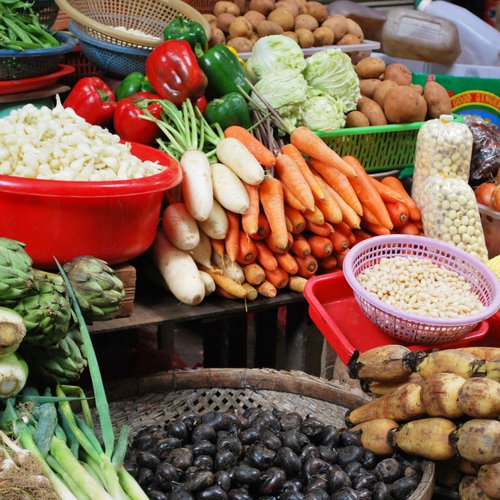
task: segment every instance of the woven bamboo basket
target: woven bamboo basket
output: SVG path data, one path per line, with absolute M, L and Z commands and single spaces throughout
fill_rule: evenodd
M 244 410 L 248 408 L 260 408 L 266 410 L 277 409 L 296 412 L 304 416 L 313 415 L 325 423 L 342 427 L 347 410 L 358 406 L 370 400 L 369 396 L 356 392 L 352 387 L 312 376 L 298 371 L 287 372 L 270 369 L 222 369 L 201 369 L 166 372 L 139 379 L 130 379 L 113 383 L 107 387 L 113 424 L 118 427 L 126 424 L 131 426 L 132 434 L 146 426 L 154 424 L 163 424 L 166 420 L 175 419 L 188 412 L 194 411 L 203 414 L 209 411 L 219 411 Z M 420 484 L 409 500 L 431 500 L 434 483 L 434 463 L 424 460 L 423 469 L 423 476 Z

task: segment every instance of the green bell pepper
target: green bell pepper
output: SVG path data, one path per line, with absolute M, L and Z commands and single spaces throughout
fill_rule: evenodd
M 163 32 L 163 37 L 165 41 L 170 40 L 183 40 L 188 42 L 195 51 L 197 46 L 204 52 L 208 49 L 208 40 L 204 29 L 200 23 L 183 17 L 179 17 L 165 26 Z
M 219 123 L 223 130 L 232 125 L 238 125 L 247 129 L 251 127 L 251 121 L 248 106 L 244 97 L 239 92 L 231 92 L 221 97 L 213 100 L 208 103 L 205 113 L 205 117 L 210 124 Z
M 154 92 L 153 87 L 142 72 L 132 72 L 124 78 L 115 91 L 115 96 L 117 101 L 128 97 L 133 94 L 140 92 Z
M 198 58 L 198 63 L 208 79 L 208 85 L 206 93 L 211 97 L 220 97 L 232 92 L 239 92 L 238 85 L 242 87 L 246 93 L 250 93 L 250 89 L 245 80 L 247 76 L 243 67 L 238 60 L 236 55 L 227 47 L 221 44 L 217 44 L 209 50 L 202 56 Z

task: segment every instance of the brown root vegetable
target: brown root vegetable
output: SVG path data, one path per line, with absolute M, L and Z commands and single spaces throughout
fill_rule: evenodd
M 228 13 L 223 13 L 225 14 L 222 14 L 217 17 L 216 26 L 225 33 L 229 33 L 229 28 L 231 24 L 235 21 L 236 17 L 232 14 Z
M 203 16 L 213 29 L 214 26 L 216 26 L 217 17 L 215 15 L 208 13 L 204 14 L 203 15 Z
M 334 40 L 334 33 L 328 28 L 324 27 L 320 27 L 313 31 L 315 43 L 314 41 L 314 45 L 319 47 L 327 45 L 332 45 Z
M 257 29 L 260 23 L 265 22 L 266 18 L 262 13 L 255 11 L 249 11 L 245 13 L 243 17 L 249 21 L 255 31 L 257 31 Z
M 250 0 L 249 8 L 252 10 L 259 12 L 265 15 L 266 17 L 274 8 L 274 0 Z
M 397 85 L 394 81 L 390 80 L 383 80 L 376 88 L 373 95 L 373 99 L 379 106 L 383 108 L 386 95 L 388 91 L 392 88 L 397 87 Z
M 220 29 L 216 27 L 215 27 L 211 29 L 211 35 L 209 41 L 209 45 L 212 46 L 219 44 L 225 44 L 226 40 L 224 32 Z
M 257 28 L 257 32 L 260 37 L 264 37 L 270 35 L 275 35 L 283 33 L 283 28 L 276 23 L 275 22 L 266 20 L 259 24 Z
M 490 499 L 480 487 L 477 478 L 472 476 L 464 476 L 461 481 L 459 487 L 459 491 L 460 499 L 465 500 L 488 500 Z
M 321 25 L 330 29 L 334 32 L 335 36 L 335 42 L 337 42 L 343 38 L 347 34 L 348 30 L 346 18 L 345 16 L 338 14 L 334 14 L 327 18 Z
M 419 384 L 407 383 L 388 394 L 365 404 L 360 407 L 354 409 L 346 415 L 346 422 L 353 425 L 381 418 L 388 418 L 397 421 L 407 420 L 421 416 L 424 412 L 420 399 L 421 386 Z
M 500 499 L 500 462 L 489 465 L 483 465 L 479 470 L 477 482 L 478 482 L 478 485 L 485 494 L 491 498 L 496 499 Z
M 466 475 L 477 476 L 480 466 L 469 461 L 463 458 L 459 457 L 458 463 L 458 467 L 461 473 Z
M 298 43 L 298 37 L 296 33 L 292 31 L 285 31 L 287 32 L 283 32 L 283 35 L 288 37 L 292 39 L 296 42 Z
M 350 429 L 351 432 L 356 432 L 361 431 L 360 439 L 362 446 L 379 456 L 389 456 L 395 451 L 389 439 L 389 431 L 398 428 L 398 424 L 393 420 L 384 418 L 380 418 L 368 422 L 362 423 Z
M 387 65 L 384 73 L 384 80 L 391 80 L 400 85 L 411 85 L 412 81 L 412 77 L 411 73 L 409 69 L 406 65 L 398 63 L 392 63 Z
M 313 46 L 314 44 L 314 34 L 309 30 L 302 28 L 295 30 L 295 33 L 297 37 L 299 46 L 302 48 L 308 48 Z
M 295 18 L 295 22 L 294 27 L 296 31 L 300 29 L 306 29 L 312 32 L 319 26 L 318 22 L 315 18 L 310 15 L 306 14 L 301 14 Z
M 363 96 L 373 99 L 374 93 L 378 86 L 382 84 L 382 83 L 379 79 L 375 78 L 371 78 L 369 79 L 360 79 L 360 91 Z
M 432 118 L 439 118 L 440 115 L 445 114 L 451 114 L 452 110 L 450 98 L 446 89 L 437 82 L 427 82 L 422 93 L 428 105 L 428 115 Z
M 300 13 L 299 9 L 299 5 L 297 3 L 288 1 L 281 0 L 277 2 L 276 1 L 275 8 L 284 8 L 290 11 L 290 12 L 294 18 Z
M 285 31 L 289 31 L 294 28 L 295 18 L 288 9 L 284 8 L 277 8 L 268 15 L 267 20 L 274 22 L 280 26 Z
M 452 421 L 442 418 L 426 418 L 418 420 L 414 420 L 403 425 L 398 429 L 392 432 L 392 444 L 396 446 L 404 452 L 432 460 L 449 460 L 455 456 L 455 450 L 449 440 L 450 435 L 456 430 L 456 426 Z
M 478 418 L 497 418 L 500 414 L 500 383 L 485 377 L 476 377 L 466 380 L 458 394 L 458 402 L 460 407 L 465 414 L 471 417 Z
M 229 26 L 229 35 L 233 38 L 242 37 L 249 38 L 253 32 L 253 28 L 250 22 L 244 17 L 240 16 L 235 19 Z
M 375 101 L 365 96 L 360 96 L 362 97 L 358 100 L 357 107 L 358 111 L 362 112 L 368 118 L 370 125 L 374 126 L 387 124 L 387 120 L 383 110 Z
M 460 456 L 476 464 L 493 464 L 500 461 L 500 422 L 492 419 L 473 419 L 466 422 L 458 429 L 454 432 L 450 438 Z
M 219 1 L 215 3 L 213 11 L 214 15 L 218 17 L 218 16 L 222 14 L 227 13 L 231 14 L 235 16 L 240 16 L 240 10 L 238 6 L 234 2 L 230 1 Z
M 500 358 L 488 361 L 478 368 L 475 373 L 479 376 L 485 376 L 500 383 Z M 500 192 L 500 187 L 497 185 L 496 191 Z M 492 196 L 494 199 L 495 193 Z
M 412 82 L 411 87 L 411 88 L 417 92 L 421 95 L 423 95 L 424 90 L 422 86 L 418 84 L 413 84 Z
M 457 350 L 473 355 L 477 359 L 481 360 L 490 361 L 494 359 L 500 358 L 500 347 L 490 347 L 476 346 L 472 347 L 461 348 Z
M 318 22 L 320 24 L 325 21 L 328 17 L 328 11 L 326 7 L 322 4 L 318 2 L 314 1 L 308 1 L 306 4 L 306 13 L 310 15 L 315 18 Z
M 466 380 L 462 377 L 458 375 L 450 373 L 438 373 L 429 377 L 423 382 L 421 392 L 421 400 L 425 410 L 428 415 L 434 417 L 438 417 L 457 418 L 463 415 L 464 413 L 459 404 L 458 397 L 460 391 Z
M 243 37 L 234 37 L 236 38 L 231 38 L 227 43 L 227 45 L 232 47 L 239 53 L 251 52 L 253 45 L 254 41 L 253 43 L 249 38 Z
M 353 35 L 361 42 L 364 40 L 364 35 L 362 30 L 358 23 L 357 23 L 353 20 L 347 17 L 346 19 L 347 27 L 347 33 Z
M 234 3 L 239 7 L 240 11 L 240 15 L 244 15 L 249 9 L 249 0 L 233 0 Z
M 427 110 L 427 105 L 424 98 L 415 91 L 409 86 L 398 86 L 388 90 L 385 97 L 383 110 L 388 122 L 397 124 L 402 123 L 408 123 L 424 121 Z
M 347 34 L 335 43 L 338 45 L 357 45 L 361 42 L 360 41 L 355 35 L 348 33 Z
M 360 79 L 373 79 L 377 78 L 384 73 L 385 67 L 385 63 L 382 59 L 374 57 L 366 57 L 361 60 L 356 64 L 354 68 L 356 72 Z
M 457 374 L 465 378 L 469 378 L 476 368 L 482 364 L 475 357 L 468 353 L 453 349 L 437 351 L 431 353 L 418 363 L 417 372 L 425 379 L 436 373 L 448 372 Z
M 366 127 L 370 125 L 368 118 L 364 114 L 357 110 L 349 112 L 346 116 L 346 128 L 362 127 Z
M 361 387 L 363 391 L 372 395 L 376 397 L 380 397 L 385 395 L 393 391 L 401 386 L 406 383 L 416 383 L 422 385 L 424 379 L 414 372 L 406 381 L 400 382 L 385 382 L 365 381 L 361 381 Z

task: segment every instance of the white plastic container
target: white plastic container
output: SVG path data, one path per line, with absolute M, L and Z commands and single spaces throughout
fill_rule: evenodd
M 466 9 L 454 4 L 450 2 L 442 1 L 422 0 L 418 6 L 420 11 L 452 21 L 457 26 L 460 38 L 461 53 L 455 62 L 461 64 L 470 64 L 500 67 L 500 32 L 490 25 Z

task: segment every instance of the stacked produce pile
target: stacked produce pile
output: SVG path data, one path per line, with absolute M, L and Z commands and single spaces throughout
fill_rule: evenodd
M 390 345 L 373 349 L 360 355 L 357 351 L 348 364 L 351 377 L 360 379 L 363 389 L 381 397 L 351 411 L 347 417 L 347 423 L 355 426 L 350 430 L 361 431 L 361 444 L 376 454 L 391 453 L 394 448 L 435 461 L 450 461 L 460 457 L 460 470 L 467 470 L 467 475 L 460 480 L 460 498 L 500 498 L 500 421 L 500 348 L 486 347 L 476 347 L 438 351 L 427 354 L 420 352 L 412 352 L 402 346 Z

